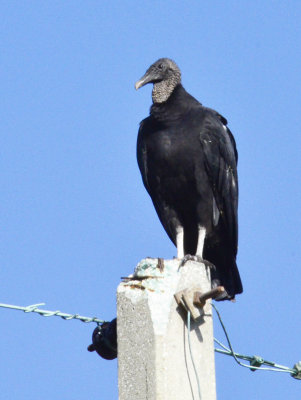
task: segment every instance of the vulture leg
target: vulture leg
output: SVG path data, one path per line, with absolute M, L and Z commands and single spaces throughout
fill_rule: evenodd
M 198 238 L 196 254 L 195 255 L 187 254 L 183 257 L 181 262 L 180 267 L 185 265 L 186 262 L 190 260 L 199 262 L 205 264 L 205 266 L 210 268 L 215 269 L 215 267 L 212 263 L 208 261 L 203 259 L 203 253 L 204 245 L 206 234 L 206 230 L 204 227 L 200 226 L 198 228 Z M 178 258 L 180 258 L 179 255 Z
M 206 234 L 206 230 L 204 227 L 200 226 L 198 228 L 198 240 L 197 245 L 196 256 L 200 258 L 201 259 L 203 259 L 203 251 L 205 238 Z
M 177 254 L 177 258 L 182 259 L 184 256 L 184 230 L 182 226 L 178 226 L 176 230 L 176 240 Z

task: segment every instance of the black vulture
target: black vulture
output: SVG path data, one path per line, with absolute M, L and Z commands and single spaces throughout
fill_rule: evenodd
M 149 67 L 144 76 L 135 83 L 136 90 L 149 83 L 153 83 L 152 96 L 153 103 L 148 117 L 141 121 L 137 141 L 137 158 L 144 185 L 152 200 L 159 218 L 170 239 L 177 246 L 177 257 L 185 262 L 189 259 L 195 259 L 216 266 L 211 268 L 212 286 L 222 285 L 226 290 L 219 300 L 232 299 L 243 290 L 236 262 L 238 238 L 237 210 L 238 204 L 237 152 L 235 140 L 227 125 L 227 120 L 217 112 L 204 106 L 188 93 L 181 84 L 181 72 L 175 62 L 167 58 L 161 58 Z

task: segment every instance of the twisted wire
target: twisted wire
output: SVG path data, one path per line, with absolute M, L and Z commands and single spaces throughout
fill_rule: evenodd
M 78 314 L 72 314 L 64 313 L 58 310 L 54 311 L 46 310 L 38 308 L 38 307 L 43 306 L 46 304 L 44 303 L 39 303 L 26 306 L 25 307 L 21 306 L 12 305 L 8 304 L 0 303 L 0 307 L 17 310 L 22 311 L 26 313 L 30 313 L 33 312 L 38 314 L 44 317 L 49 317 L 56 316 L 61 318 L 65 320 L 70 320 L 74 319 L 79 320 L 85 323 L 95 322 L 99 325 L 106 321 L 102 320 L 101 320 L 96 317 L 90 317 L 82 316 Z
M 249 369 L 253 371 L 259 370 L 264 371 L 281 372 L 288 373 L 295 378 L 301 380 L 301 361 L 295 364 L 293 368 L 291 368 L 266 360 L 259 356 L 250 356 L 234 352 L 229 336 L 220 314 L 213 302 L 212 305 L 218 317 L 220 323 L 225 335 L 228 345 L 228 347 L 215 338 L 214 339 L 215 343 L 222 348 L 215 348 L 214 350 L 219 353 L 233 357 L 236 363 L 241 366 Z M 79 320 L 85 323 L 89 323 L 93 322 L 99 325 L 107 321 L 94 317 L 88 317 L 77 314 L 72 314 L 64 313 L 58 310 L 54 311 L 41 309 L 38 307 L 46 305 L 44 303 L 39 303 L 26 306 L 20 306 L 0 303 L 0 307 L 10 309 L 22 311 L 26 313 L 36 313 L 44 317 L 50 317 L 54 316 L 62 318 L 64 320 Z M 190 327 L 190 312 L 187 319 L 187 326 Z M 246 364 L 239 361 L 239 359 L 249 361 L 250 364 Z M 269 367 L 262 367 L 263 364 Z M 189 333 L 188 335 L 188 340 L 190 341 Z M 193 356 L 190 348 L 191 357 Z M 190 330 L 188 327 L 188 333 Z
M 220 323 L 225 335 L 229 348 L 228 348 L 219 341 L 214 338 L 215 343 L 216 343 L 224 349 L 215 348 L 215 351 L 220 353 L 226 355 L 232 356 L 238 365 L 249 369 L 252 371 L 259 370 L 266 371 L 279 372 L 290 373 L 292 377 L 297 379 L 301 379 L 301 362 L 297 363 L 294 368 L 290 368 L 273 362 L 268 361 L 259 356 L 250 356 L 241 354 L 234 352 L 230 339 L 225 326 L 223 322 L 220 314 L 215 305 L 212 302 L 212 307 L 213 307 L 218 317 Z M 239 358 L 250 362 L 250 365 L 246 364 L 239 361 Z M 261 365 L 266 365 L 271 367 L 261 367 Z

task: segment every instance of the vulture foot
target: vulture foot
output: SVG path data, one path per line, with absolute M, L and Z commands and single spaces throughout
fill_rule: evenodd
M 206 267 L 215 271 L 216 269 L 215 265 L 208 261 L 203 259 L 201 256 L 195 255 L 186 254 L 182 259 L 180 264 L 179 267 L 179 268 L 183 267 L 186 263 L 188 261 L 194 261 L 205 264 Z

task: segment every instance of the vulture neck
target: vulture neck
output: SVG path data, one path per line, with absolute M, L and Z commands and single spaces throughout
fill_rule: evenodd
M 173 89 L 165 101 L 161 102 L 154 102 L 150 109 L 150 115 L 158 121 L 176 120 L 184 114 L 193 106 L 200 106 L 200 103 L 189 94 L 184 88 L 180 82 Z
M 162 103 L 168 100 L 174 90 L 176 86 L 180 84 L 180 80 L 181 80 L 179 76 L 175 74 L 168 79 L 158 82 L 154 83 L 152 93 L 152 99 L 154 104 L 157 103 Z

